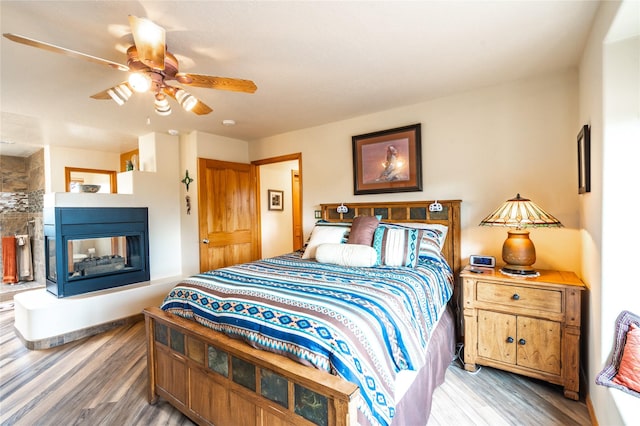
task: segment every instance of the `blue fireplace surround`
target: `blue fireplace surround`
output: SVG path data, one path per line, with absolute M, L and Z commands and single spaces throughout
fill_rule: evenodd
M 44 209 L 45 260 L 46 290 L 59 298 L 72 296 L 150 280 L 148 224 L 148 208 L 115 208 L 53 207 Z

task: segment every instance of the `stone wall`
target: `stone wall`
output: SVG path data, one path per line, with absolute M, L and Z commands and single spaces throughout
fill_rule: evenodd
M 45 279 L 43 220 L 43 200 L 45 184 L 44 179 L 44 149 L 28 157 L 0 156 L 0 236 L 9 236 L 19 234 L 28 234 L 31 238 L 34 269 L 34 280 L 44 285 Z M 0 242 L 0 258 L 3 251 Z M 0 276 L 2 272 L 2 266 L 0 262 Z

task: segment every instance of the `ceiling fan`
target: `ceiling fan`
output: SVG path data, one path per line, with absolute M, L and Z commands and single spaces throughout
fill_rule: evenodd
M 120 71 L 130 72 L 128 80 L 91 96 L 92 99 L 107 100 L 111 99 L 121 106 L 136 92 L 152 92 L 155 98 L 154 107 L 156 112 L 161 115 L 169 115 L 172 109 L 166 97 L 172 97 L 186 110 L 202 116 L 209 113 L 213 110 L 181 87 L 167 84 L 171 80 L 182 85 L 248 93 L 254 93 L 258 88 L 252 81 L 248 80 L 179 72 L 179 63 L 175 56 L 166 50 L 165 37 L 165 30 L 150 20 L 129 15 L 129 22 L 135 44 L 127 49 L 127 65 L 122 64 L 11 33 L 3 33 L 4 37 L 19 43 L 99 64 L 105 65 Z

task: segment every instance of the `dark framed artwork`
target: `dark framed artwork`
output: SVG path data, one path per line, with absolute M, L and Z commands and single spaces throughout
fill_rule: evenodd
M 273 210 L 280 211 L 284 210 L 283 195 L 283 190 L 274 190 L 268 189 L 268 210 Z
M 354 188 L 354 195 L 399 192 L 422 191 L 421 132 L 421 123 L 407 126 L 360 135 L 352 137 Z
M 578 159 L 578 186 L 579 194 L 587 193 L 591 191 L 590 184 L 590 130 L 588 125 L 584 125 L 579 132 L 577 137 Z

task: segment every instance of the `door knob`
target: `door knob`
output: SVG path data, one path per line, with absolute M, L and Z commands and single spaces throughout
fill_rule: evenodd
M 203 239 L 202 238 L 202 243 L 207 244 L 209 244 L 209 239 L 205 239 L 207 238 Z

